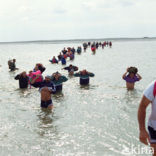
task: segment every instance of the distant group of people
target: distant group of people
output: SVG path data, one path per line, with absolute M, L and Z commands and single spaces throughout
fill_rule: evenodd
M 80 46 L 78 46 L 76 50 L 74 47 L 69 47 L 65 48 L 64 46 L 64 48 L 59 54 L 56 59 L 56 56 L 52 56 L 54 57 L 50 60 L 49 61 L 53 64 L 58 64 L 60 62 L 63 64 L 61 65 L 66 65 L 66 61 L 68 57 L 70 60 L 74 60 L 76 51 L 78 53 L 76 54 L 81 54 L 82 50 L 82 47 Z M 89 46 L 91 49 L 91 51 L 95 53 L 96 50 L 100 47 L 102 47 L 102 49 L 107 46 L 112 47 L 112 42 L 105 41 L 103 42 L 90 42 L 86 43 L 86 42 L 82 44 L 84 52 L 86 52 L 86 50 Z
M 92 42 L 94 43 L 90 42 L 86 43 L 87 42 L 83 43 L 83 48 L 85 52 L 87 48 L 90 47 L 91 47 L 91 51 L 95 53 L 98 48 L 101 47 L 102 47 L 103 50 L 105 46 L 106 47 L 107 46 L 108 48 L 108 45 L 111 49 L 112 45 L 112 42 L 110 41 L 106 41 L 102 42 Z
M 82 51 L 82 49 L 80 45 L 77 49 L 77 52 L 76 50 L 74 47 L 70 48 L 72 47 L 65 48 L 64 46 L 64 48 L 59 54 L 57 57 L 57 59 L 54 55 L 53 58 L 50 60 L 49 60 L 52 64 L 56 64 L 57 63 L 58 65 L 59 61 L 63 64 L 61 65 L 66 65 L 66 59 L 69 58 L 70 60 L 74 60 L 75 56 L 75 53 L 76 51 L 79 55 Z

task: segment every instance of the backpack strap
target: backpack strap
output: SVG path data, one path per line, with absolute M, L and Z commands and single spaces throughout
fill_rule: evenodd
M 154 84 L 153 94 L 154 98 L 156 95 L 156 80 Z

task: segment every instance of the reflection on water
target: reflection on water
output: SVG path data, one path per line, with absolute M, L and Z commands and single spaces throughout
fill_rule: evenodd
M 59 92 L 58 92 L 52 95 L 53 99 L 57 102 L 60 102 L 64 100 L 64 95 L 62 91 L 61 91 Z
M 31 90 L 29 89 L 21 89 L 17 88 L 19 89 L 14 90 L 18 92 L 16 93 L 22 98 L 23 97 L 28 98 L 29 96 L 30 94 L 31 96 Z
M 89 90 L 90 89 L 90 85 L 89 84 L 87 85 L 79 85 L 80 87 L 80 89 Z
M 39 129 L 38 130 L 39 132 L 38 133 L 42 136 L 45 134 L 48 129 L 51 130 L 53 129 L 53 114 L 51 110 L 43 109 L 41 109 L 41 111 L 38 116 L 39 120 L 38 127 Z
M 78 85 L 80 91 L 81 90 L 93 90 L 97 88 L 99 86 L 97 85 L 90 84 L 86 85 Z
M 92 55 L 95 55 L 96 53 L 96 51 L 94 51 L 93 50 Z

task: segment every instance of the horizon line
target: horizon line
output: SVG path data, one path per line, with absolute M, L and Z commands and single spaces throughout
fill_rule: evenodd
M 61 41 L 59 42 L 64 41 L 78 41 L 83 40 L 81 41 L 85 41 L 89 40 L 87 41 L 100 40 L 110 40 L 125 39 L 156 39 L 156 37 L 118 37 L 120 38 L 116 37 L 114 38 L 110 37 L 112 38 L 93 38 L 79 39 L 50 39 L 52 40 L 49 39 L 45 40 L 47 39 L 43 40 L 42 39 L 40 40 L 28 40 L 14 41 L 3 41 L 1 42 L 0 40 L 0 44 L 3 43 L 23 43 L 38 42 L 49 42 L 47 41 L 52 42 L 57 42 Z

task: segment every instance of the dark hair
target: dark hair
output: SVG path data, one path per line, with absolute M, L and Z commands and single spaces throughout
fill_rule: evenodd
M 136 74 L 138 71 L 139 70 L 135 67 L 129 67 L 128 71 L 130 75 L 130 73 L 132 73 Z

